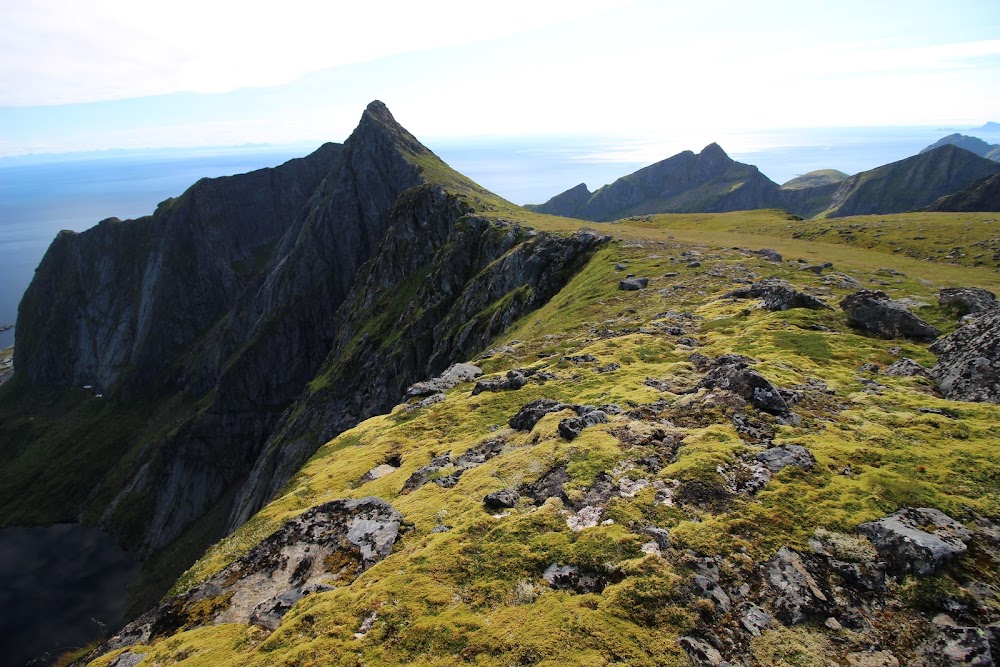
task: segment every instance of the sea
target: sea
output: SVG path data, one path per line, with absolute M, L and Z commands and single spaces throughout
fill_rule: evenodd
M 582 182 L 593 190 L 635 170 L 685 150 L 699 151 L 714 140 L 736 160 L 755 165 L 778 184 L 811 170 L 833 168 L 851 174 L 911 156 L 942 137 L 958 131 L 997 144 L 1000 136 L 963 128 L 929 127 L 886 127 L 880 128 L 824 128 L 731 132 L 680 132 L 668 139 L 648 140 L 624 137 L 554 137 L 430 139 L 424 142 L 452 167 L 516 204 L 539 203 Z M 111 216 L 125 220 L 150 214 L 160 201 L 180 194 L 200 178 L 230 175 L 277 165 L 310 152 L 315 146 L 299 144 L 281 146 L 259 145 L 214 148 L 133 150 L 57 155 L 34 155 L 0 158 L 0 327 L 15 324 L 18 304 L 50 242 L 60 230 L 82 231 Z M 0 332 L 0 349 L 14 344 L 16 330 Z

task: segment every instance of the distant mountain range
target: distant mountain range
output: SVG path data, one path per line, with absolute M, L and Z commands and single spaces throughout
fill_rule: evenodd
M 953 145 L 963 148 L 980 156 L 996 161 L 1000 161 L 1000 145 L 994 144 L 990 144 L 976 137 L 956 133 L 944 137 L 921 151 L 923 153 L 944 145 Z
M 582 183 L 539 205 L 528 205 L 529 209 L 542 213 L 595 221 L 610 221 L 631 216 L 659 213 L 710 213 L 779 207 L 802 217 L 838 217 L 863 214 L 897 213 L 920 209 L 934 204 L 939 198 L 954 194 L 1000 171 L 1000 148 L 973 137 L 955 134 L 944 138 L 911 157 L 850 176 L 833 169 L 815 171 L 795 178 L 780 186 L 761 174 L 757 167 L 732 160 L 718 144 L 712 143 L 697 154 L 686 151 L 634 172 L 592 192 Z M 982 205 L 991 200 L 971 195 L 962 200 L 968 205 Z

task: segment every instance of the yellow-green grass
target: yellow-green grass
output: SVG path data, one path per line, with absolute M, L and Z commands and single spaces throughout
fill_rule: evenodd
M 700 611 L 684 602 L 679 584 L 689 573 L 681 559 L 644 555 L 642 525 L 669 528 L 676 548 L 762 561 L 783 545 L 801 549 L 817 528 L 853 534 L 859 524 L 908 505 L 937 507 L 958 517 L 1000 514 L 1000 406 L 947 401 L 934 395 L 926 379 L 877 376 L 884 389 L 869 394 L 857 368 L 865 362 L 887 365 L 900 354 L 930 365 L 935 360 L 925 344 L 869 338 L 851 330 L 836 302 L 853 288 L 725 247 L 768 247 L 813 261 L 830 261 L 871 288 L 884 277 L 888 293 L 932 304 L 916 311 L 948 331 L 957 325 L 935 306 L 937 286 L 959 282 L 995 288 L 997 274 L 980 267 L 954 267 L 844 246 L 747 234 L 622 224 L 595 226 L 644 245 L 617 243 L 605 248 L 546 305 L 517 324 L 501 339 L 515 350 L 478 361 L 487 373 L 501 374 L 512 368 L 542 368 L 560 377 L 511 392 L 471 394 L 472 383 L 459 384 L 441 403 L 410 413 L 402 409 L 368 420 L 322 447 L 279 496 L 235 533 L 216 545 L 176 584 L 175 593 L 218 572 L 291 517 L 328 499 L 374 495 L 393 503 L 410 526 L 391 555 L 347 586 L 303 599 L 272 636 L 250 626 L 222 625 L 192 630 L 135 650 L 147 653 L 152 664 L 259 665 L 282 664 L 385 665 L 629 664 L 687 665 L 675 639 L 696 625 Z M 670 484 L 675 480 L 720 485 L 719 467 L 734 466 L 759 448 L 743 440 L 703 390 L 692 391 L 701 376 L 687 359 L 695 351 L 711 357 L 735 351 L 755 359 L 755 369 L 779 386 L 790 387 L 821 379 L 833 393 L 813 392 L 794 409 L 803 422 L 793 427 L 759 416 L 777 430 L 776 443 L 804 444 L 818 460 L 812 472 L 788 467 L 755 496 L 736 496 L 723 506 L 658 504 L 652 489 L 611 501 L 606 514 L 614 523 L 576 532 L 568 528 L 561 500 L 551 498 L 538 508 L 525 501 L 506 516 L 494 516 L 483 507 L 484 494 L 533 481 L 557 465 L 565 465 L 571 479 L 565 490 L 573 500 L 602 472 L 621 471 L 650 452 L 647 447 L 626 448 L 613 433 L 631 421 L 622 415 L 567 442 L 556 429 L 571 410 L 545 416 L 529 434 L 511 431 L 506 422 L 523 404 L 540 397 L 590 404 L 615 403 L 628 408 L 665 399 L 672 426 L 658 425 L 684 437 L 675 459 L 655 475 L 634 467 L 623 474 Z M 781 276 L 835 306 L 833 310 L 769 312 L 721 296 L 743 281 L 767 275 Z M 430 483 L 412 493 L 400 494 L 405 479 L 444 451 L 456 456 L 481 441 L 505 436 L 508 450 L 462 477 L 450 490 Z M 828 649 L 823 635 L 803 628 L 768 632 L 751 646 L 760 664 L 777 664 L 792 652 L 805 665 Z M 553 561 L 628 574 L 599 595 L 555 591 L 542 582 L 541 572 Z M 667 311 L 686 312 L 699 319 L 680 321 L 700 346 L 690 349 L 656 327 L 658 321 L 674 323 Z M 617 262 L 652 281 L 642 292 L 618 291 Z M 364 472 L 396 455 L 402 458 L 401 469 L 373 482 L 358 484 Z M 531 214 L 521 221 L 546 229 L 571 232 L 580 222 Z M 353 634 L 373 611 L 378 619 L 366 638 Z M 680 253 L 694 248 L 703 266 L 691 269 Z M 575 365 L 563 357 L 588 353 L 599 361 Z M 885 266 L 908 275 L 876 277 L 873 270 Z M 594 368 L 613 362 L 620 369 L 600 374 Z M 659 389 L 644 384 L 648 377 L 665 384 Z M 452 526 L 448 532 L 431 532 L 438 525 Z

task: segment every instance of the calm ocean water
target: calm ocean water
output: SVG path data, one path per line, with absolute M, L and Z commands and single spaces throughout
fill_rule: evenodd
M 916 128 L 850 128 L 739 133 L 719 133 L 710 137 L 687 135 L 664 141 L 648 142 L 619 139 L 570 138 L 439 141 L 426 141 L 445 161 L 484 186 L 518 204 L 537 203 L 584 181 L 593 190 L 641 167 L 687 149 L 698 151 L 714 139 L 735 159 L 757 165 L 765 175 L 779 183 L 814 169 L 835 168 L 851 174 L 912 155 L 955 129 L 920 127 Z M 307 146 L 288 147 L 252 147 L 214 150 L 163 150 L 89 156 L 55 156 L 44 158 L 8 158 L 0 160 L 0 325 L 15 323 L 17 304 L 50 242 L 61 228 L 82 231 L 107 217 L 132 218 L 151 213 L 160 201 L 179 194 L 199 178 L 235 174 L 277 164 L 310 152 Z M 0 333 L 0 348 L 13 344 L 14 331 Z M 966 131 L 996 144 L 1000 137 Z

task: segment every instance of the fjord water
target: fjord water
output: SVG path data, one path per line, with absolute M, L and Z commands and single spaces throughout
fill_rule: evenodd
M 0 530 L 0 610 L 0 644 L 3 648 L 2 663 L 14 666 L 48 664 L 62 653 L 82 646 L 102 637 L 105 631 L 116 629 L 125 621 L 127 586 L 137 577 L 140 565 L 121 550 L 113 538 L 97 529 L 73 524 L 60 524 L 47 527 L 25 528 L 8 528 Z
M 943 136 L 960 130 L 937 127 L 907 127 L 903 128 L 842 128 L 725 132 L 680 133 L 666 142 L 586 137 L 475 139 L 428 141 L 430 148 L 457 170 L 516 204 L 539 203 L 584 181 L 592 191 L 642 167 L 687 149 L 696 151 L 716 140 L 734 159 L 755 165 L 777 184 L 816 169 L 834 168 L 851 174 L 911 156 Z M 295 146 L 258 146 L 217 149 L 172 149 L 99 154 L 0 158 L 0 325 L 15 323 L 17 305 L 48 245 L 61 229 L 81 231 L 108 217 L 132 218 L 150 214 L 161 200 L 178 195 L 200 178 L 235 174 L 278 164 L 306 154 L 315 147 L 303 144 Z M 13 343 L 14 331 L 0 332 L 0 349 Z M 968 132 L 995 144 L 1000 137 L 979 132 Z

